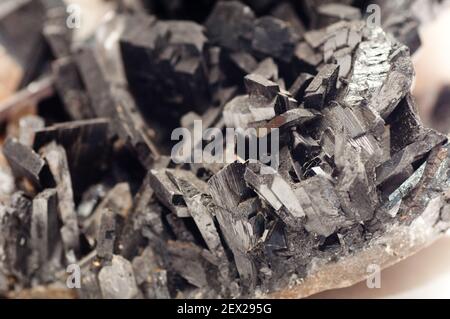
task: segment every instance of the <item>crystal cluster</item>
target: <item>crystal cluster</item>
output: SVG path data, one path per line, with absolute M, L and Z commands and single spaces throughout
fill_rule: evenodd
M 64 25 L 66 12 L 62 2 L 39 0 L 12 5 L 0 4 L 0 42 L 22 74 L 20 91 L 0 105 L 1 120 L 8 120 L 8 136 L 3 143 L 0 173 L 0 294 L 9 297 L 31 295 L 44 288 L 46 296 L 59 295 L 84 298 L 194 298 L 283 296 L 300 297 L 362 278 L 357 266 L 369 262 L 365 252 L 369 252 L 372 263 L 389 264 L 380 250 L 384 242 L 397 243 L 396 230 L 402 230 L 403 245 L 397 252 L 406 256 L 425 241 L 411 244 L 410 231 L 423 232 L 430 241 L 450 226 L 448 164 L 450 156 L 446 137 L 422 125 L 410 90 L 414 76 L 410 54 L 417 50 L 419 18 L 412 12 L 413 1 L 391 8 L 392 1 L 378 1 L 384 13 L 404 10 L 409 14 L 395 20 L 392 13 L 382 26 L 368 24 L 366 8 L 360 1 L 180 1 L 118 1 L 115 15 L 99 27 L 96 37 L 73 46 L 72 34 Z M 255 129 L 258 141 L 277 128 L 279 134 L 278 169 L 263 163 L 260 158 L 242 158 L 225 144 L 226 152 L 236 154 L 234 163 L 177 163 L 170 157 L 172 129 L 182 127 L 192 131 L 196 120 L 206 128 Z M 71 291 L 66 283 L 68 265 L 78 265 L 81 270 L 81 287 Z M 15 114 L 25 103 L 34 105 L 34 114 Z M 12 34 L 11 28 L 32 13 L 33 18 Z M 431 218 L 424 229 L 415 224 L 426 214 Z M 191 142 L 193 148 L 208 142 L 201 137 Z M 42 55 L 36 55 L 37 47 L 43 47 Z M 345 264 L 346 270 L 332 271 Z

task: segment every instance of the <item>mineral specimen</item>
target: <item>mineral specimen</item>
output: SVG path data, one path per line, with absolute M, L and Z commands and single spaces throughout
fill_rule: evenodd
M 384 268 L 419 250 L 449 228 L 450 154 L 446 137 L 422 125 L 411 92 L 414 75 L 411 53 L 417 49 L 419 16 L 408 8 L 413 2 L 376 1 L 387 15 L 380 26 L 368 23 L 365 1 L 193 1 L 121 0 L 115 14 L 110 16 L 86 42 L 74 43 L 72 31 L 65 27 L 66 11 L 61 1 L 34 0 L 0 5 L 0 43 L 6 51 L 5 61 L 16 71 L 12 91 L 22 89 L 0 104 L 0 116 L 10 136 L 1 139 L 0 180 L 0 296 L 34 295 L 45 287 L 49 295 L 56 284 L 65 287 L 66 266 L 79 266 L 81 288 L 66 294 L 84 298 L 177 298 L 304 297 L 320 291 L 349 285 L 365 278 L 367 265 L 375 262 Z M 177 128 L 183 130 L 183 154 L 171 157 Z M 198 121 L 206 132 L 197 133 Z M 269 136 L 277 143 L 265 145 Z M 27 21 L 14 29 L 18 19 Z M 407 14 L 395 17 L 402 10 Z

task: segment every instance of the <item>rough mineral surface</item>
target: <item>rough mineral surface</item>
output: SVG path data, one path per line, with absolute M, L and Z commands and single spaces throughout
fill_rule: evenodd
M 89 40 L 75 45 L 65 23 L 63 1 L 29 0 L 13 6 L 9 0 L 0 4 L 0 43 L 22 74 L 20 90 L 0 105 L 0 120 L 4 122 L 9 136 L 3 141 L 0 162 L 0 295 L 5 297 L 156 298 L 304 297 L 327 289 L 347 286 L 364 279 L 370 264 L 388 267 L 429 244 L 450 227 L 450 147 L 446 136 L 422 126 L 411 91 L 414 75 L 411 55 L 420 45 L 417 29 L 422 20 L 415 1 L 376 1 L 389 15 L 380 26 L 369 22 L 363 1 L 160 1 L 152 0 L 116 1 L 117 8 Z M 76 265 L 81 271 L 79 289 L 66 286 L 67 270 Z M 245 141 L 243 148 L 225 139 L 227 129 L 237 129 L 231 140 Z M 177 144 L 176 127 L 192 137 Z M 37 18 L 28 20 L 25 13 L 32 11 Z M 273 142 L 270 148 L 260 146 L 265 141 Z M 260 145 L 258 152 L 251 149 L 251 145 Z M 429 9 L 439 2 L 429 1 Z M 12 33 L 11 25 L 20 28 Z

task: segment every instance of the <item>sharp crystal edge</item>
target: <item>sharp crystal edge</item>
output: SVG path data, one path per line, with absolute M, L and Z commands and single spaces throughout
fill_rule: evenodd
M 411 56 L 421 44 L 417 29 L 425 19 L 423 6 L 436 10 L 439 1 L 376 1 L 382 8 L 383 24 L 375 27 L 366 23 L 366 6 L 349 1 L 207 1 L 168 1 L 146 0 L 120 1 L 115 13 L 99 26 L 88 42 L 74 43 L 72 31 L 64 27 L 67 12 L 62 1 L 21 1 L 0 4 L 0 57 L 11 76 L 10 85 L 1 91 L 3 121 L 9 136 L 1 139 L 0 179 L 0 297 L 61 295 L 82 298 L 187 298 L 304 297 L 325 290 L 346 286 L 365 279 L 368 264 L 378 263 L 383 269 L 418 251 L 450 228 L 449 145 L 445 136 L 422 125 L 411 90 L 414 74 Z M 217 151 L 206 148 L 214 138 L 196 135 L 195 121 L 202 121 L 203 129 L 245 129 L 255 133 L 232 136 L 234 141 L 245 141 L 245 147 L 214 139 L 229 157 L 220 163 L 188 162 L 194 158 L 183 153 L 182 164 L 169 156 L 174 145 L 173 130 L 180 127 L 193 138 L 181 141 L 191 151 L 205 148 L 202 156 L 209 160 L 218 156 Z M 81 289 L 74 292 L 66 288 L 66 266 L 76 263 L 81 267 Z M 265 149 L 273 161 L 264 161 L 268 154 L 249 152 L 253 142 L 260 144 L 274 135 L 272 129 L 279 132 L 279 148 Z M 448 131 L 443 117 L 440 130 Z M 10 28 L 23 19 L 16 31 Z
M 63 226 L 60 231 L 65 252 L 65 256 L 68 261 L 76 262 L 76 261 L 80 246 L 79 237 L 79 229 L 77 216 L 75 210 L 74 196 L 72 187 L 71 176 L 69 170 L 66 152 L 62 146 L 52 142 L 42 148 L 42 154 L 49 166 L 50 171 L 55 181 L 58 195 L 58 202 L 60 218 L 63 224 Z

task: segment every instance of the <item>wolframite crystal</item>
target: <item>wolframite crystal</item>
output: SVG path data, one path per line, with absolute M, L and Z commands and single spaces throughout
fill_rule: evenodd
M 368 22 L 365 1 L 214 1 L 116 0 L 116 10 L 88 40 L 74 41 L 73 32 L 66 27 L 66 10 L 62 1 L 37 0 L 14 3 L 4 0 L 0 5 L 0 44 L 6 56 L 0 56 L 16 73 L 13 94 L 0 102 L 0 117 L 9 135 L 1 139 L 0 180 L 0 296 L 14 297 L 43 291 L 50 297 L 56 287 L 69 298 L 75 295 L 66 285 L 67 267 L 79 266 L 81 287 L 74 293 L 81 298 L 177 298 L 304 297 L 320 291 L 349 285 L 365 278 L 367 265 L 377 263 L 384 268 L 413 253 L 449 229 L 450 151 L 446 136 L 422 125 L 411 91 L 414 75 L 411 55 L 421 45 L 417 29 L 421 20 L 414 1 L 375 1 L 383 10 L 382 26 Z M 172 153 L 177 138 L 183 135 L 182 149 Z M 448 132 L 448 118 L 441 119 L 441 130 Z M 264 141 L 277 138 L 272 146 L 264 148 Z M 437 6 L 439 1 L 428 1 L 428 6 Z M 205 132 L 198 132 L 198 121 Z

